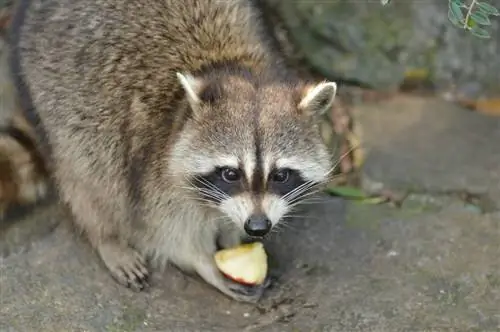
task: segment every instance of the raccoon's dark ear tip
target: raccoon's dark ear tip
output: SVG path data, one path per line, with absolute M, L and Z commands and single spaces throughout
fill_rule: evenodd
M 222 94 L 222 86 L 217 82 L 211 81 L 213 82 L 207 82 L 202 89 L 199 95 L 201 102 L 206 103 L 212 103 L 216 101 L 221 98 Z
M 335 99 L 337 92 L 337 85 L 335 82 L 325 81 L 315 84 L 309 84 L 302 88 L 301 93 L 301 98 L 298 104 L 298 109 L 303 112 L 306 112 L 311 115 L 321 115 L 325 113 L 332 105 Z

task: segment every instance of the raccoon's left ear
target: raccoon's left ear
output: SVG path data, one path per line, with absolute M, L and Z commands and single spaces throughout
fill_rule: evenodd
M 299 110 L 300 110 L 314 116 L 320 116 L 324 114 L 327 110 L 331 108 L 336 95 L 337 89 L 337 84 L 334 82 L 323 82 L 313 85 L 309 85 L 304 89 L 302 91 L 301 99 L 298 105 Z
M 177 72 L 176 74 L 178 79 L 186 94 L 186 98 L 187 98 L 192 108 L 194 108 L 200 104 L 201 100 L 200 95 L 204 87 L 204 83 L 202 79 L 196 78 L 190 74 L 186 73 L 181 73 Z
M 186 94 L 186 97 L 188 100 L 192 109 L 197 110 L 201 104 L 208 103 L 213 103 L 221 97 L 222 93 L 222 88 L 218 82 L 214 81 L 206 81 L 204 78 L 196 77 L 188 73 L 181 73 L 177 72 L 177 77 Z

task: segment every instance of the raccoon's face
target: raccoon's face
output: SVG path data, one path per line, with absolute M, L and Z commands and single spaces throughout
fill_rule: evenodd
M 262 83 L 238 76 L 226 76 L 215 81 L 178 73 L 178 77 L 185 90 L 192 112 L 172 153 L 171 172 L 181 176 L 202 205 L 208 205 L 219 210 L 249 236 L 260 237 L 265 235 L 300 203 L 328 179 L 333 165 L 328 151 L 321 138 L 318 127 L 318 116 L 330 108 L 336 93 L 336 83 L 328 82 L 301 87 L 294 87 L 281 83 Z

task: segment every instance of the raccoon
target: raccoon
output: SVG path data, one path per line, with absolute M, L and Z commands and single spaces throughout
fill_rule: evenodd
M 36 128 L 37 138 L 60 198 L 70 208 L 74 220 L 117 282 L 138 291 L 147 288 L 150 270 L 170 263 L 189 273 L 194 273 L 224 294 L 237 301 L 254 302 L 260 299 L 269 282 L 261 286 L 249 287 L 228 280 L 217 269 L 213 257 L 217 249 L 237 246 L 242 240 L 266 237 L 301 201 L 329 179 L 333 166 L 330 154 L 320 136 L 319 118 L 333 103 L 337 89 L 336 82 L 304 82 L 287 67 L 265 28 L 258 7 L 251 0 L 19 0 L 11 28 L 13 77 L 21 95 L 26 116 Z

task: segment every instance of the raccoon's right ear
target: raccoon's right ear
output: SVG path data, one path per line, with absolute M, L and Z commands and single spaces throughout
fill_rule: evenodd
M 326 112 L 332 105 L 336 96 L 337 88 L 337 84 L 334 82 L 330 82 L 326 81 L 313 85 L 309 85 L 302 89 L 301 94 L 301 100 L 299 101 L 298 108 L 303 111 L 308 113 L 310 115 L 316 116 L 320 116 Z

